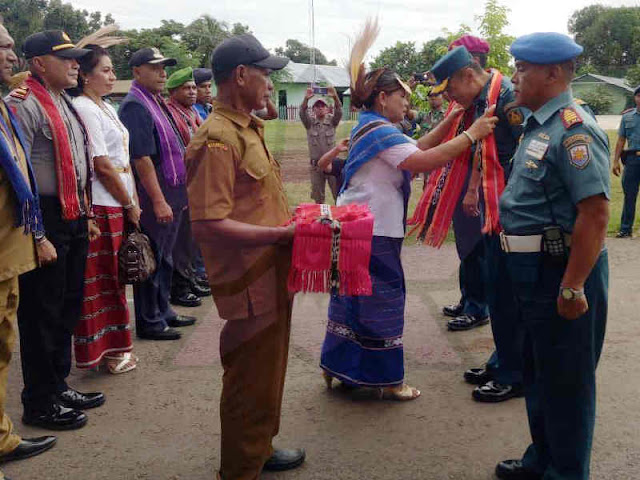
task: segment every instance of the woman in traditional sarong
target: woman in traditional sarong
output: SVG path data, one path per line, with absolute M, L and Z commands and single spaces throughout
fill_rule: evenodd
M 75 330 L 74 343 L 76 363 L 79 368 L 93 368 L 105 363 L 109 372 L 115 374 L 128 372 L 136 367 L 137 359 L 132 353 L 132 340 L 129 314 L 124 285 L 118 283 L 118 251 L 123 239 L 126 222 L 137 226 L 141 214 L 128 155 L 129 132 L 120 121 L 114 108 L 102 99 L 113 90 L 116 79 L 110 57 L 103 46 L 92 44 L 86 46 L 91 52 L 80 59 L 79 89 L 74 105 L 84 122 L 88 132 L 95 169 L 92 185 L 93 209 L 101 235 L 90 244 L 85 276 L 84 297 L 81 320 Z M 106 46 L 118 39 L 99 36 L 93 40 Z
M 334 377 L 347 386 L 378 388 L 383 398 L 398 400 L 412 400 L 420 395 L 420 391 L 404 383 L 403 342 L 405 283 L 400 254 L 404 237 L 411 176 L 443 166 L 493 130 L 497 121 L 491 108 L 468 129 L 447 142 L 440 144 L 462 109 L 456 110 L 434 130 L 416 142 L 399 132 L 393 124 L 403 119 L 409 104 L 410 89 L 395 72 L 385 67 L 366 73 L 362 59 L 379 32 L 377 21 L 369 21 L 353 46 L 350 61 L 352 105 L 363 108 L 359 122 L 350 135 L 348 158 L 343 173 L 345 179 L 336 204 L 368 204 L 375 217 L 370 265 L 373 292 L 372 296 L 332 296 L 328 313 L 329 319 L 321 357 L 321 366 L 325 380 L 330 388 Z

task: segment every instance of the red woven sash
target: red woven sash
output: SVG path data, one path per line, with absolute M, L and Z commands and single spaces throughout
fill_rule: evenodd
M 356 205 L 334 206 L 311 204 L 301 204 L 297 208 L 292 221 L 296 221 L 296 226 L 293 246 L 292 263 L 288 279 L 289 290 L 296 292 L 321 292 L 345 295 L 371 295 L 372 287 L 369 269 L 374 218 L 367 205 Z
M 58 187 L 58 192 L 62 210 L 63 220 L 74 220 L 79 218 L 81 211 L 76 172 L 71 147 L 69 133 L 57 107 L 48 91 L 38 80 L 30 76 L 25 82 L 42 107 L 52 133 L 55 158 L 55 165 Z
M 445 240 L 467 176 L 471 156 L 469 148 L 445 166 L 432 172 L 414 213 L 408 224 L 412 226 L 409 235 L 417 232 L 418 238 L 428 245 L 439 248 Z M 498 158 L 495 137 L 493 133 L 477 145 L 477 154 L 480 154 L 482 173 L 482 182 L 485 207 L 483 233 L 496 232 L 500 230 L 498 214 L 498 200 L 504 188 L 504 174 Z M 488 105 L 493 105 L 497 102 L 501 87 L 502 73 L 495 71 L 488 92 Z M 452 139 L 462 131 L 466 115 L 462 115 L 453 125 L 444 139 L 443 143 Z M 451 102 L 447 114 L 454 108 L 455 103 Z

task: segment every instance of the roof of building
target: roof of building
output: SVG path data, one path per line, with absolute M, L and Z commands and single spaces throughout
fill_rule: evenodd
M 314 78 L 314 66 L 309 64 L 290 62 L 285 68 L 291 78 L 283 79 L 282 83 L 302 83 L 306 84 L 317 83 L 326 83 L 335 87 L 342 88 L 348 88 L 350 84 L 350 78 L 348 72 L 345 67 L 324 65 L 315 65 L 316 74 Z
M 626 83 L 628 82 L 623 78 L 619 78 L 606 76 L 590 73 L 574 78 L 573 82 L 584 83 L 589 83 L 585 79 L 585 77 L 591 77 L 597 81 L 592 83 L 606 83 L 628 91 L 633 93 L 634 89 Z

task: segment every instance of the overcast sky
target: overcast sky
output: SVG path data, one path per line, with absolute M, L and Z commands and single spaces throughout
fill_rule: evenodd
M 476 30 L 475 16 L 483 13 L 484 1 L 478 0 L 315 0 L 316 46 L 330 59 L 337 59 L 340 65 L 348 57 L 349 41 L 357 33 L 367 16 L 379 15 L 382 31 L 368 58 L 371 58 L 380 50 L 399 41 L 415 41 L 418 46 L 440 35 L 444 27 L 454 31 L 463 23 Z M 209 14 L 217 19 L 233 23 L 238 22 L 249 25 L 254 34 L 269 50 L 283 45 L 287 39 L 294 38 L 310 44 L 310 0 L 214 0 L 206 3 L 201 0 L 179 0 L 170 2 L 165 0 L 112 0 L 101 5 L 94 0 L 71 0 L 72 5 L 91 11 L 100 8 L 103 14 L 111 13 L 123 29 L 157 27 L 162 19 L 172 19 L 187 24 L 202 14 Z M 501 0 L 511 9 L 508 33 L 517 36 L 537 31 L 553 31 L 567 33 L 567 22 L 573 12 L 596 2 L 612 6 L 639 5 L 640 1 L 616 0 Z

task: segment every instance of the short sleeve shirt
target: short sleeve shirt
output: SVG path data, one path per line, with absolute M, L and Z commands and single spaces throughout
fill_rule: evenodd
M 618 131 L 618 136 L 627 139 L 629 149 L 636 150 L 640 150 L 640 113 L 636 108 L 623 114 Z
M 264 140 L 263 123 L 259 118 L 233 109 L 219 102 L 214 102 L 214 110 L 191 140 L 186 153 L 187 181 L 191 222 L 229 219 L 254 225 L 267 226 L 283 226 L 291 218 L 281 179 L 280 167 L 268 150 Z M 200 245 L 209 276 L 216 283 L 212 286 L 213 296 L 220 316 L 225 319 L 247 318 L 249 314 L 249 304 L 254 315 L 266 314 L 275 308 L 276 288 L 275 268 L 270 268 L 257 278 L 251 278 L 243 288 L 227 289 L 231 285 L 238 285 L 263 257 L 270 254 L 275 247 L 246 247 L 205 242 Z
M 324 154 L 335 146 L 335 138 L 336 128 L 341 118 L 341 109 L 336 109 L 336 114 L 327 114 L 321 121 L 314 116 L 310 115 L 308 109 L 301 109 L 300 115 L 307 130 L 307 136 L 310 158 L 311 162 L 315 164 Z
M 500 215 L 501 223 L 506 232 L 512 234 L 541 234 L 543 227 L 555 224 L 559 225 L 568 233 L 572 233 L 577 213 L 577 204 L 584 199 L 598 195 L 610 198 L 609 151 L 606 135 L 593 119 L 574 103 L 569 90 L 551 100 L 528 118 L 520 144 L 514 156 L 511 176 L 500 201 Z
M 120 106 L 118 114 L 123 124 L 129 132 L 129 154 L 132 161 L 146 156 L 150 157 L 154 165 L 159 184 L 166 201 L 174 211 L 183 209 L 188 204 L 185 185 L 172 186 L 167 183 L 163 173 L 160 155 L 158 134 L 151 115 L 147 108 L 128 93 Z M 138 191 L 142 208 L 152 208 L 150 199 L 143 186 L 138 181 Z

